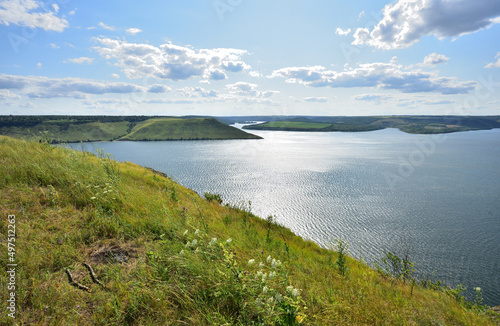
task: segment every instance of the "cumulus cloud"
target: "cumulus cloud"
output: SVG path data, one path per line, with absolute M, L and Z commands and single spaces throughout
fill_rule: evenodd
M 372 63 L 360 64 L 354 68 L 348 67 L 343 71 L 338 71 L 328 70 L 322 66 L 302 67 L 288 67 L 273 71 L 270 78 L 285 78 L 286 82 L 291 83 L 299 83 L 311 87 L 344 87 L 348 88 L 357 87 L 370 87 L 384 89 L 395 89 L 404 93 L 435 92 L 445 94 L 458 94 L 467 93 L 475 88 L 476 82 L 460 82 L 452 77 L 441 77 L 435 72 L 428 72 L 420 70 L 411 70 L 407 67 L 402 66 L 391 60 L 389 63 Z
M 78 58 L 68 59 L 68 61 L 69 61 L 76 64 L 91 64 L 94 60 L 94 58 L 84 57 L 80 57 Z
M 171 91 L 171 88 L 167 86 L 158 84 L 154 84 L 156 85 L 153 85 L 148 88 L 148 92 L 151 93 L 165 93 Z
M 378 105 L 385 101 L 392 99 L 392 96 L 376 94 L 361 94 L 353 97 L 355 100 L 359 101 L 363 101 L 372 102 L 377 105 Z
M 158 47 L 149 44 L 137 43 L 130 43 L 126 41 L 107 38 L 96 38 L 95 40 L 101 45 L 93 48 L 106 60 L 113 61 L 121 68 L 126 76 L 132 79 L 148 77 L 175 80 L 184 80 L 195 77 L 211 80 L 227 79 L 226 72 L 238 72 L 251 68 L 240 58 L 248 52 L 243 50 L 228 48 L 204 49 L 198 49 L 167 43 Z
M 6 100 L 19 99 L 22 98 L 18 95 L 11 92 L 10 90 L 6 89 L 0 89 L 0 100 Z
M 339 27 L 340 28 L 337 28 L 335 32 L 337 35 L 346 36 L 350 34 L 351 33 L 351 29 L 349 27 L 347 30 L 343 30 L 343 29 Z
M 498 60 L 495 62 L 493 62 L 486 65 L 485 68 L 500 68 L 500 53 L 499 51 L 495 57 Z
M 126 30 L 126 33 L 130 35 L 135 35 L 141 32 L 142 32 L 142 30 L 137 28 L 130 28 Z
M 159 88 L 162 85 L 154 85 L 149 88 L 128 83 L 118 82 L 100 82 L 91 80 L 76 78 L 51 78 L 39 76 L 19 76 L 0 74 L 0 90 L 16 90 L 31 98 L 48 98 L 61 97 L 84 98 L 88 95 L 97 95 L 114 93 L 117 94 L 152 91 L 157 93 L 170 91 L 168 87 Z
M 68 21 L 62 18 L 56 17 L 59 9 L 58 5 L 52 5 L 52 11 L 42 7 L 44 4 L 34 0 L 5 0 L 0 3 L 0 24 L 9 26 L 11 24 L 30 27 L 33 28 L 40 28 L 49 31 L 55 31 L 60 32 L 69 26 Z
M 183 88 L 176 91 L 178 91 L 182 93 L 184 97 L 199 98 L 214 98 L 219 96 L 218 92 L 214 90 L 207 90 L 201 87 L 185 87 Z
M 384 7 L 382 20 L 371 30 L 367 28 L 359 28 L 355 31 L 353 45 L 367 45 L 386 50 L 407 48 L 426 35 L 433 35 L 439 38 L 454 37 L 476 32 L 499 22 L 500 10 L 500 2 L 496 0 L 478 0 L 474 1 L 466 0 L 399 0 Z
M 430 54 L 424 58 L 424 65 L 430 66 L 434 66 L 441 63 L 447 62 L 449 59 L 449 58 L 442 54 L 432 53 Z
M 232 93 L 240 96 L 258 98 L 268 98 L 274 95 L 279 93 L 279 91 L 270 90 L 264 91 L 259 91 L 255 89 L 259 86 L 251 83 L 243 82 L 236 82 L 238 83 L 230 84 L 226 85 L 226 88 L 232 91 Z

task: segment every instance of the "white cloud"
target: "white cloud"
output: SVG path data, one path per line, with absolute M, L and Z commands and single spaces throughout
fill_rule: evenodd
M 72 16 L 73 15 L 75 14 L 77 9 L 73 9 L 75 10 L 70 11 L 68 14 Z
M 353 45 L 367 45 L 386 50 L 407 48 L 427 35 L 433 35 L 439 38 L 454 37 L 476 32 L 495 23 L 499 23 L 500 9 L 500 2 L 496 0 L 478 0 L 474 1 L 466 0 L 399 0 L 384 7 L 382 20 L 371 30 L 367 28 L 359 28 L 355 31 Z
M 60 32 L 69 26 L 68 21 L 62 18 L 57 17 L 56 15 L 59 9 L 57 5 L 51 6 L 54 11 L 50 11 L 43 9 L 39 1 L 31 0 L 5 0 L 0 3 L 0 24 L 6 25 L 8 26 L 12 24 L 34 28 L 41 28 L 47 31 L 56 31 Z
M 95 60 L 94 58 L 84 57 L 80 57 L 78 58 L 68 59 L 68 61 L 69 61 L 76 64 L 90 64 Z
M 373 102 L 374 104 L 378 105 L 385 101 L 392 99 L 392 96 L 376 94 L 360 94 L 360 95 L 353 96 L 354 100 L 361 101 Z
M 150 86 L 147 91 L 150 93 L 163 93 L 170 92 L 171 90 L 171 88 L 167 86 L 159 84 L 155 84 L 155 85 Z
M 467 93 L 475 88 L 476 83 L 471 81 L 467 82 L 458 82 L 454 77 L 441 77 L 435 72 L 428 72 L 420 70 L 411 70 L 407 67 L 402 66 L 392 60 L 388 63 L 374 63 L 360 64 L 354 68 L 347 67 L 345 71 L 338 71 L 328 70 L 322 66 L 302 67 L 288 67 L 273 71 L 271 78 L 285 78 L 287 83 L 299 83 L 311 87 L 344 87 L 348 88 L 357 87 L 368 87 L 384 89 L 395 89 L 404 93 L 435 92 L 445 94 L 458 94 Z
M 120 75 L 115 73 L 113 73 L 112 72 L 111 77 L 118 79 L 120 78 Z
M 240 58 L 248 52 L 243 50 L 227 48 L 205 49 L 196 49 L 189 47 L 181 46 L 170 43 L 163 44 L 158 47 L 149 44 L 139 43 L 131 43 L 121 40 L 106 38 L 94 38 L 101 45 L 93 48 L 106 60 L 114 61 L 117 66 L 121 67 L 126 76 L 133 79 L 147 77 L 175 80 L 185 80 L 194 77 L 212 80 L 218 80 L 227 79 L 226 72 L 238 72 L 251 68 Z
M 279 91 L 270 90 L 264 91 L 259 91 L 255 89 L 259 86 L 251 83 L 243 82 L 237 82 L 237 83 L 225 85 L 227 89 L 231 90 L 231 94 L 244 97 L 257 98 L 268 98 L 280 93 Z
M 300 102 L 300 103 L 304 102 L 313 103 L 313 102 L 320 103 L 325 103 L 330 101 L 330 99 L 326 97 L 314 97 L 296 98 L 292 96 L 291 95 L 290 99 L 295 102 Z
M 11 92 L 10 90 L 6 89 L 0 89 L 0 100 L 6 100 L 19 99 L 22 98 L 18 95 Z
M 53 43 L 51 43 L 48 45 L 52 48 L 57 49 L 61 48 L 59 46 Z
M 107 25 L 102 22 L 98 22 L 100 23 L 98 24 L 101 28 L 106 29 L 112 31 L 113 31 L 116 29 L 112 26 Z
M 215 98 L 219 96 L 218 92 L 214 90 L 207 90 L 201 87 L 184 87 L 184 88 L 177 90 L 183 94 L 183 96 L 193 98 Z
M 142 32 L 142 30 L 137 28 L 130 28 L 126 30 L 126 33 L 130 35 L 135 35 L 141 32 Z
M 447 62 L 449 59 L 449 58 L 442 54 L 432 53 L 430 54 L 424 58 L 424 65 L 430 66 L 434 66 L 441 63 Z
M 39 61 L 36 65 L 36 67 L 40 69 L 41 67 L 42 69 L 42 63 L 40 62 Z
M 340 28 L 337 28 L 335 32 L 337 35 L 346 36 L 350 34 L 351 33 L 351 29 L 349 27 L 347 30 L 343 30 L 343 29 L 339 27 Z
M 55 13 L 58 13 L 59 11 L 59 6 L 56 4 L 52 4 L 52 7 Z
M 485 66 L 485 68 L 500 68 L 500 53 L 499 51 L 495 57 L 496 59 L 497 57 L 497 61 L 495 62 L 490 63 Z
M 249 75 L 256 78 L 260 78 L 264 76 L 259 72 L 257 71 L 249 71 Z
M 117 82 L 100 82 L 92 80 L 77 78 L 51 78 L 39 76 L 21 76 L 0 74 L 0 89 L 9 90 L 16 90 L 20 91 L 25 95 L 31 98 L 47 98 L 62 97 L 85 98 L 88 94 L 92 95 L 111 94 L 122 94 L 138 92 L 147 92 L 153 90 L 157 93 L 162 91 L 155 84 L 148 88 L 129 83 Z M 169 91 L 168 86 L 162 89 L 164 92 Z

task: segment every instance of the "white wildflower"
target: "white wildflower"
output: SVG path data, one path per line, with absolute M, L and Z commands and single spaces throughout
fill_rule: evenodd
M 185 245 L 186 248 L 189 248 L 191 246 L 191 242 L 188 241 Z
M 271 296 L 267 301 L 269 304 L 273 304 L 274 302 L 274 297 Z
M 259 265 L 260 270 L 261 269 L 265 266 L 264 263 L 260 262 Z
M 199 240 L 195 239 L 191 242 L 191 246 L 194 247 L 197 245 L 198 241 Z
M 209 247 L 210 247 L 216 244 L 217 240 L 217 238 L 212 238 L 208 246 Z
M 200 248 L 198 246 L 195 251 L 195 253 L 199 253 L 200 252 Z
M 185 230 L 183 234 L 183 236 L 186 236 L 188 234 L 188 230 Z
M 265 273 L 263 273 L 262 278 L 262 282 L 265 282 L 267 278 L 267 274 Z
M 254 265 L 255 261 L 255 259 L 251 259 L 248 261 L 248 265 L 250 266 Z
M 474 288 L 476 292 L 480 292 L 481 290 L 481 288 L 480 287 L 476 287 Z
M 261 271 L 258 271 L 256 275 L 257 278 L 261 278 L 263 274 Z
M 226 241 L 226 244 L 230 244 L 232 242 L 232 238 L 228 238 Z
M 269 255 L 268 254 L 267 261 L 268 264 L 271 263 L 272 257 Z
M 269 274 L 268 278 L 271 279 L 275 278 L 276 274 L 274 271 L 271 271 Z
M 279 293 L 277 293 L 275 297 L 275 298 L 277 302 L 281 302 L 283 299 L 282 295 Z
M 262 292 L 265 296 L 267 294 L 269 290 L 268 286 L 264 286 L 262 290 Z
M 184 250 L 181 250 L 180 254 L 179 252 L 179 256 L 183 256 L 184 254 Z
M 293 286 L 289 285 L 291 286 L 287 286 L 286 290 L 288 293 L 292 293 L 293 289 L 294 289 Z
M 200 231 L 198 228 L 194 233 L 195 236 L 199 236 L 198 235 Z
M 296 297 L 300 295 L 300 290 L 295 288 L 291 291 L 293 292 L 291 293 L 293 297 Z

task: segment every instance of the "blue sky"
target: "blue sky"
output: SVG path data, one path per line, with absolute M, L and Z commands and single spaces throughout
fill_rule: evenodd
M 456 0 L 336 1 L 332 0 L 294 1 L 233 0 L 143 1 L 0 0 L 0 114 L 213 115 L 337 115 L 436 114 L 500 115 L 500 0 Z

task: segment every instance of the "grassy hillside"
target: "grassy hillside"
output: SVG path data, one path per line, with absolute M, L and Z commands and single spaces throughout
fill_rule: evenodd
M 129 163 L 118 163 L 101 154 L 97 156 L 43 144 L 26 142 L 0 136 L 0 225 L 2 254 L 16 262 L 15 288 L 17 308 L 16 325 L 311 325 L 495 325 L 493 313 L 486 313 L 481 305 L 465 305 L 455 290 L 441 289 L 435 284 L 421 285 L 376 271 L 360 262 L 335 252 L 323 249 L 294 235 L 291 231 L 274 223 L 272 218 L 260 219 L 251 214 L 249 204 L 221 205 L 219 196 L 206 194 L 207 200 L 174 182 L 163 174 Z M 6 233 L 13 223 L 16 231 L 15 254 L 8 256 Z M 1 277 L 0 300 L 5 304 L 8 297 L 7 278 Z M 0 325 L 13 324 L 5 309 L 0 318 Z M 2 270 L 7 270 L 7 259 L 1 259 Z
M 366 131 L 377 130 L 387 128 L 397 128 L 407 133 L 426 134 L 451 133 L 452 132 L 476 130 L 487 130 L 495 128 L 500 128 L 500 116 L 487 116 L 483 117 L 479 116 L 374 116 L 372 117 L 302 117 L 288 118 L 277 121 L 271 121 L 261 124 L 245 126 L 244 129 L 255 130 L 272 130 L 295 131 L 346 131 L 350 132 L 355 131 Z M 272 117 L 273 120 L 277 117 Z
M 258 139 L 259 137 L 221 123 L 214 119 L 208 118 L 160 118 L 129 116 L 7 116 L 0 116 L 0 135 L 27 140 L 41 140 L 55 143 L 66 142 L 75 142 L 125 140 L 189 140 L 212 139 Z
M 157 119 L 151 119 L 138 123 L 129 134 L 121 138 L 121 140 L 179 140 L 222 139 L 258 139 L 259 137 L 245 132 L 241 130 L 224 124 L 212 118 L 192 118 L 188 119 L 174 118 L 159 118 Z

